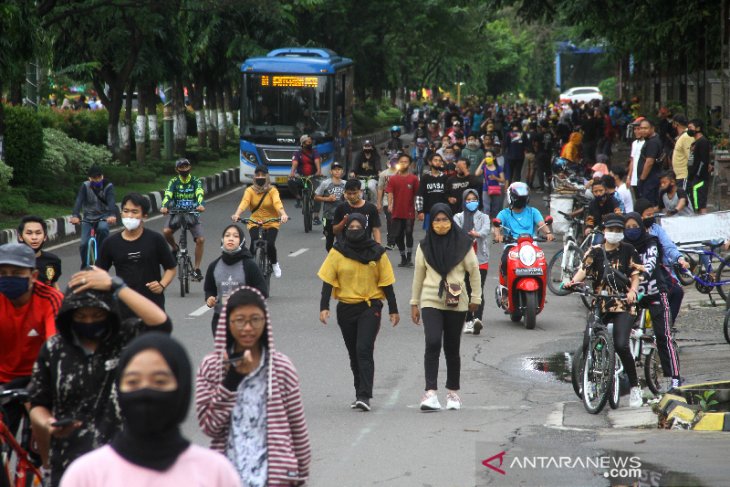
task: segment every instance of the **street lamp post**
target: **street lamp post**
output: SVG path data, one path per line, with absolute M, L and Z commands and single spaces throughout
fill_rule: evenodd
M 465 84 L 464 82 L 456 82 L 457 86 L 457 106 L 461 106 L 460 99 L 461 101 L 461 86 Z

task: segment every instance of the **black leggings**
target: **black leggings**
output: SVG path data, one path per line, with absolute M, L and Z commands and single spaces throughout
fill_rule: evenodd
M 383 213 L 386 217 L 387 229 L 387 239 L 386 241 L 389 246 L 395 245 L 395 237 L 392 226 L 392 214 L 389 210 L 389 206 L 383 206 Z
M 325 218 L 323 228 L 323 233 L 325 237 L 326 243 L 326 251 L 328 252 L 332 248 L 334 243 L 335 237 L 332 227 L 332 218 Z
M 382 308 L 382 301 L 372 301 L 369 307 L 367 303 L 349 304 L 339 302 L 336 310 L 338 323 L 349 355 L 350 365 L 353 374 L 356 399 L 368 399 L 372 398 L 374 375 L 374 344 L 379 331 Z
M 271 263 L 274 264 L 278 263 L 277 252 L 275 244 L 278 233 L 278 228 L 268 228 L 265 236 L 267 243 L 267 248 L 268 258 Z M 249 230 L 251 241 L 250 250 L 252 254 L 255 254 L 254 241 L 260 238 L 260 227 L 254 227 Z
M 488 271 L 487 269 L 479 269 L 481 282 L 481 303 L 477 312 L 478 313 L 467 312 L 466 320 L 469 321 L 473 320 L 477 317 L 480 321 L 483 319 L 484 303 L 484 286 Z M 470 283 L 469 274 L 467 273 L 465 278 L 466 290 L 469 296 L 471 296 L 471 287 Z
M 658 296 L 651 296 L 651 300 L 647 306 L 650 312 L 657 349 L 662 367 L 663 375 L 667 377 L 679 378 L 679 362 L 677 356 L 677 352 L 674 346 L 671 333 L 671 313 L 669 305 L 668 297 L 666 292 L 660 292 Z
M 414 219 L 410 219 L 392 218 L 392 231 L 395 236 L 394 240 L 398 248 L 402 252 L 404 252 L 406 248 L 410 251 L 413 247 L 413 239 Z
M 671 323 L 674 324 L 679 313 L 681 309 L 682 301 L 683 303 L 684 292 L 682 287 L 677 280 L 671 279 L 671 283 L 668 292 L 668 296 L 669 304 L 671 315 Z
M 437 384 L 440 354 L 443 340 L 443 347 L 447 368 L 447 374 L 446 389 L 458 391 L 460 387 L 460 343 L 462 329 L 466 315 L 466 311 L 448 311 L 424 306 L 421 311 L 425 336 L 425 346 L 424 363 L 426 384 L 424 390 L 437 390 Z
M 635 362 L 630 350 L 629 344 L 629 340 L 635 317 L 626 312 L 607 313 L 604 318 L 604 323 L 613 323 L 613 341 L 615 350 L 622 362 L 625 371 L 633 388 L 639 386 Z M 586 329 L 584 336 L 583 350 L 586 351 L 588 346 L 588 330 Z

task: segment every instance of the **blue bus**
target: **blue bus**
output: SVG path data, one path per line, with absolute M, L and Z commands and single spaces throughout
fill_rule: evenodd
M 240 124 L 240 164 L 242 181 L 251 182 L 256 164 L 268 165 L 272 182 L 278 186 L 286 186 L 290 172 L 293 154 L 298 150 L 300 137 L 305 134 L 310 135 L 321 157 L 323 174 L 327 174 L 329 166 L 337 159 L 348 171 L 351 165 L 352 111 L 354 99 L 354 70 L 352 60 L 338 55 L 331 50 L 318 48 L 282 48 L 271 51 L 264 57 L 249 58 L 241 65 L 242 77 Z

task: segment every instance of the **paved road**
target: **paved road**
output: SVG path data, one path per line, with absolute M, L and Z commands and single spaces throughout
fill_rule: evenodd
M 278 242 L 283 278 L 273 281 L 270 300 L 277 348 L 291 357 L 299 370 L 313 449 L 311 486 L 354 486 L 377 485 L 412 486 L 535 485 L 609 485 L 604 468 L 572 463 L 538 469 L 514 464 L 520 458 L 571 456 L 572 460 L 636 452 L 643 464 L 646 485 L 726 484 L 725 435 L 701 435 L 666 431 L 612 430 L 606 414 L 588 416 L 563 378 L 567 365 L 565 352 L 573 351 L 579 343 L 584 313 L 576 297 L 548 297 L 549 302 L 534 331 L 527 331 L 497 310 L 492 297 L 496 281 L 492 270 L 486 284 L 486 326 L 481 335 L 462 337 L 462 386 L 463 410 L 422 413 L 417 408 L 423 389 L 423 332 L 407 317 L 412 270 L 396 268 L 396 292 L 403 319 L 397 329 L 384 322 L 377 342 L 375 396 L 371 413 L 354 412 L 348 407 L 354 396 L 346 351 L 335 322 L 323 327 L 318 321 L 319 281 L 315 275 L 326 253 L 319 227 L 305 235 L 301 219 L 290 198 L 285 205 L 293 221 L 283 226 Z M 211 350 L 210 311 L 194 316 L 204 306 L 202 284 L 193 283 L 190 296 L 181 299 L 174 286 L 170 287 L 166 306 L 175 326 L 174 335 L 185 344 L 195 365 Z M 241 196 L 241 188 L 211 201 L 204 216 L 207 245 L 204 262 L 208 264 L 219 252 L 218 237 Z M 55 249 L 65 264 L 64 284 L 79 262 L 75 243 Z M 503 475 L 484 466 L 481 461 L 505 451 Z M 191 415 L 185 426 L 185 433 L 197 443 L 208 444 Z M 146 226 L 159 231 L 163 220 L 154 217 Z M 558 243 L 546 244 L 546 255 L 551 256 L 558 250 Z M 716 352 L 715 357 L 727 371 L 727 355 Z M 500 250 L 492 245 L 493 261 L 497 261 Z M 445 380 L 445 370 L 442 366 L 440 384 Z M 683 356 L 683 367 L 692 362 Z M 498 457 L 489 464 L 499 467 Z

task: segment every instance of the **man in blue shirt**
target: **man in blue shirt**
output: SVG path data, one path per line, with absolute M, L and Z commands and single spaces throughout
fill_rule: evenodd
M 539 230 L 545 235 L 548 241 L 554 241 L 554 236 L 545 222 L 540 212 L 535 208 L 527 205 L 529 201 L 529 189 L 526 183 L 516 182 L 510 185 L 507 191 L 508 195 L 509 208 L 504 209 L 499 212 L 496 219 L 501 223 L 497 225 L 493 225 L 495 240 L 500 243 L 504 241 L 503 228 L 507 235 L 515 240 L 521 235 L 526 234 L 534 236 Z M 508 243 L 503 250 L 500 270 L 502 275 L 506 275 L 507 259 L 509 250 L 512 245 Z

